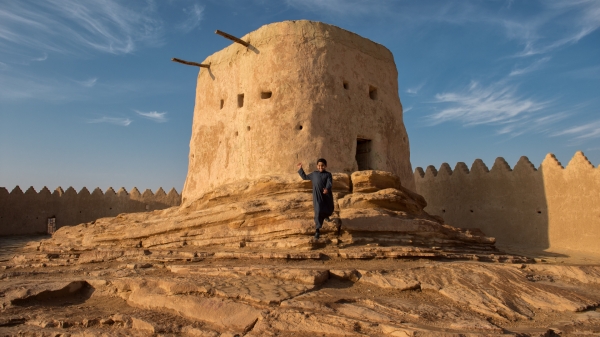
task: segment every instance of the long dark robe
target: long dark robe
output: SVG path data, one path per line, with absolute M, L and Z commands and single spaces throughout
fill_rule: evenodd
M 315 224 L 317 229 L 320 229 L 325 218 L 329 217 L 334 212 L 334 207 L 332 189 L 332 176 L 330 172 L 325 171 L 323 172 L 315 171 L 307 175 L 301 167 L 298 172 L 303 180 L 309 180 L 312 182 L 313 190 L 313 203 L 315 218 Z M 322 193 L 325 188 L 329 191 L 327 194 Z

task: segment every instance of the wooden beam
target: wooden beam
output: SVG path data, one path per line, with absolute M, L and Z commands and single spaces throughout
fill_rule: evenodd
M 223 32 L 219 30 L 216 30 L 215 33 L 224 37 L 237 43 L 244 45 L 245 47 L 249 47 L 250 45 L 249 43 L 238 38 L 227 33 Z
M 210 65 L 197 63 L 195 62 L 187 61 L 180 59 L 176 58 L 172 58 L 171 60 L 179 63 L 193 66 L 197 66 L 203 68 L 210 68 Z

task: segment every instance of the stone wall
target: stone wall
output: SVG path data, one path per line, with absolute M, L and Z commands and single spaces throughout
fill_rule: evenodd
M 56 217 L 56 227 L 70 226 L 92 221 L 104 217 L 113 217 L 123 213 L 151 211 L 181 205 L 181 197 L 175 189 L 171 189 L 168 195 L 161 187 L 154 193 L 147 188 L 142 194 L 135 186 L 129 193 L 122 187 L 117 193 L 111 187 L 104 192 L 97 187 L 91 194 L 85 186 L 78 193 L 70 186 L 65 192 L 59 187 L 52 193 L 45 187 L 38 192 L 32 187 L 23 192 L 18 185 L 9 193 L 6 188 L 0 186 L 0 235 L 17 235 L 47 233 L 47 218 Z
M 464 228 L 480 228 L 487 235 L 496 237 L 498 244 L 540 248 L 544 249 L 575 250 L 600 253 L 600 168 L 595 168 L 581 152 L 577 152 L 565 169 L 553 154 L 548 154 L 537 170 L 526 157 L 522 157 L 512 170 L 503 158 L 497 158 L 490 171 L 480 159 L 475 160 L 470 170 L 464 163 L 459 162 L 453 171 L 447 163 L 442 164 L 438 171 L 431 165 L 424 171 L 420 167 L 415 170 L 415 177 L 417 192 L 425 197 L 428 204 L 425 210 L 431 214 L 440 215 L 451 225 Z

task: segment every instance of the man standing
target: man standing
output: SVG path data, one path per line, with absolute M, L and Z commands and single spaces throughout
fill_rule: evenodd
M 326 159 L 320 158 L 317 162 L 317 170 L 307 175 L 305 173 L 302 167 L 302 163 L 297 164 L 299 174 L 303 180 L 311 180 L 313 188 L 313 197 L 314 215 L 316 230 L 315 235 L 315 239 L 319 239 L 321 228 L 324 220 L 328 218 L 334 211 L 333 195 L 331 190 L 332 186 L 332 177 L 331 173 L 326 171 L 327 163 Z

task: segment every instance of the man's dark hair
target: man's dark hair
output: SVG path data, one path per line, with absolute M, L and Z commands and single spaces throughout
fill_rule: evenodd
M 327 161 L 323 158 L 321 158 L 317 160 L 317 166 L 319 162 L 322 162 L 326 167 L 327 165 Z

